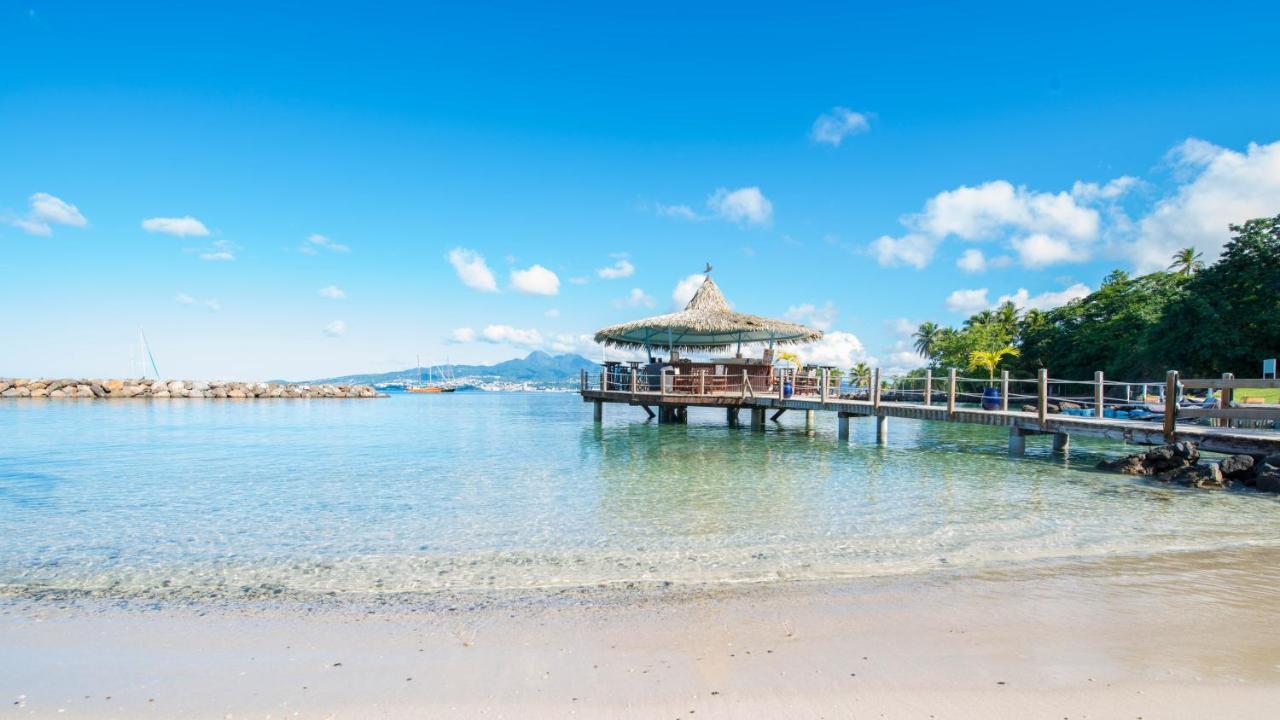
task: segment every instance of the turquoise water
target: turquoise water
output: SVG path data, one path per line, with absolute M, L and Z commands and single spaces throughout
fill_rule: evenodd
M 723 412 L 692 410 L 688 426 L 656 426 L 638 409 L 608 405 L 603 427 L 591 423 L 591 407 L 570 394 L 461 394 L 372 400 L 190 401 L 5 401 L 0 409 L 0 589 L 12 595 L 62 589 L 129 596 L 168 593 L 214 596 L 259 593 L 523 591 L 634 582 L 706 584 L 857 577 L 1038 562 L 1060 558 L 1277 544 L 1280 501 L 1253 493 L 1189 491 L 1090 470 L 1100 457 L 1124 453 L 1124 446 L 1075 440 L 1070 457 L 1055 455 L 1033 437 L 1025 459 L 1006 458 L 1006 435 L 996 428 L 891 420 L 889 446 L 875 447 L 871 420 L 855 420 L 852 443 L 837 444 L 833 417 L 820 416 L 816 433 L 807 434 L 799 415 L 761 432 L 725 426 Z

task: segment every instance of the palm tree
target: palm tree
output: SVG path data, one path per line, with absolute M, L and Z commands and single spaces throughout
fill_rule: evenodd
M 1179 275 L 1188 276 L 1204 267 L 1203 261 L 1201 260 L 1203 253 L 1198 251 L 1193 247 L 1187 247 L 1179 250 L 1173 254 L 1172 258 L 1173 262 L 1168 269 L 1174 271 Z
M 971 316 L 965 322 L 966 327 L 971 327 L 990 324 L 996 317 L 995 313 L 988 309 L 979 312 Z
M 871 367 L 864 362 L 858 362 L 851 370 L 851 378 L 854 383 L 865 382 L 869 386 L 870 379 L 872 372 Z
M 969 353 L 969 369 L 987 369 L 989 374 L 989 381 L 994 383 L 994 374 L 997 367 L 1004 357 L 1018 357 L 1019 351 L 1010 344 L 993 350 L 975 350 Z
M 1006 301 L 997 307 L 994 316 L 994 320 L 1002 329 L 1011 334 L 1015 331 L 1019 320 L 1020 312 L 1016 305 L 1011 301 Z
M 937 349 L 937 343 L 941 329 L 936 323 L 929 321 L 921 323 L 913 335 L 914 341 L 914 347 L 919 354 L 926 358 L 931 359 Z

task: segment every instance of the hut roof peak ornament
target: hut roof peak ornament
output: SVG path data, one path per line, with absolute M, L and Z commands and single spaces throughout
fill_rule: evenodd
M 821 331 L 796 323 L 735 312 L 719 287 L 708 275 L 681 311 L 606 327 L 594 335 L 595 342 L 622 348 L 639 349 L 650 347 L 668 347 L 683 350 L 708 350 L 738 344 L 769 343 L 783 344 L 813 342 L 824 336 Z

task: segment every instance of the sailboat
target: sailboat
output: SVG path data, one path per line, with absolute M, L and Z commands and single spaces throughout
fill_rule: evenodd
M 426 384 L 405 387 L 407 392 L 416 393 L 437 393 L 454 392 L 456 388 L 445 386 L 432 380 L 432 368 L 429 367 L 425 380 Z M 420 381 L 424 380 L 419 356 L 418 361 L 418 377 Z

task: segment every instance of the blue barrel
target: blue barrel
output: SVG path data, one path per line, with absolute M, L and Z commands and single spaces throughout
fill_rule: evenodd
M 794 390 L 793 384 L 791 380 L 786 380 L 783 384 L 783 394 L 784 398 L 788 398 L 792 397 Z
M 995 387 L 989 387 L 984 389 L 981 404 L 983 409 L 988 411 L 999 410 L 1001 401 L 1000 390 Z

